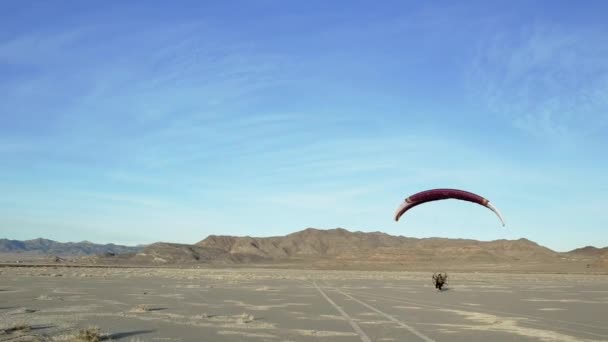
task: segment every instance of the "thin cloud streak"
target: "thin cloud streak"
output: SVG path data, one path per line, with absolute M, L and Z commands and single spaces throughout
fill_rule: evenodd
M 475 95 L 483 99 L 491 110 L 509 118 L 514 126 L 532 135 L 554 139 L 580 137 L 597 134 L 605 130 L 608 117 L 608 49 L 608 40 L 603 32 L 596 29 L 564 30 L 556 26 L 536 25 L 526 30 L 497 34 L 481 48 L 472 69 L 472 78 L 469 82 Z

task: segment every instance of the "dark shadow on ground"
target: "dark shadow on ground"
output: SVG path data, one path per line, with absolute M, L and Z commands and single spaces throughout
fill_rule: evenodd
M 135 330 L 133 331 L 123 332 L 110 334 L 105 337 L 104 340 L 113 340 L 130 337 L 142 334 L 147 334 L 155 332 L 155 330 Z
M 52 328 L 57 326 L 53 325 L 36 325 L 32 326 L 26 325 L 17 325 L 4 329 L 0 329 L 4 334 L 11 334 L 21 332 L 23 332 L 41 330 Z M 3 338 L 1 341 L 5 341 Z
M 24 308 L 17 308 L 14 310 L 7 313 L 14 315 L 23 314 L 25 314 L 34 313 L 40 310 L 36 309 Z
M 40 330 L 49 329 L 57 327 L 56 325 L 52 325 L 48 324 L 50 325 L 35 325 L 30 327 L 30 330 Z

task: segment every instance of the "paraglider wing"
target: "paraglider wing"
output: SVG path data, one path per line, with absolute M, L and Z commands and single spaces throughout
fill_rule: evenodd
M 476 203 L 485 207 L 493 211 L 499 218 L 504 227 L 505 225 L 503 218 L 498 209 L 491 204 L 488 200 L 476 194 L 462 190 L 454 189 L 434 189 L 432 190 L 422 191 L 406 198 L 404 202 L 400 205 L 395 214 L 395 221 L 398 221 L 401 216 L 407 211 L 416 206 L 425 203 L 433 201 L 449 199 L 456 199 Z

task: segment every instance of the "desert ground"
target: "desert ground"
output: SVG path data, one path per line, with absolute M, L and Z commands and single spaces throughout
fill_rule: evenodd
M 107 340 L 122 341 L 493 341 L 608 341 L 608 275 L 481 273 L 448 272 L 451 280 L 446 289 L 440 292 L 433 288 L 430 272 L 335 271 L 270 269 L 153 269 L 124 268 L 6 267 L 0 269 L 0 341 L 87 341 Z

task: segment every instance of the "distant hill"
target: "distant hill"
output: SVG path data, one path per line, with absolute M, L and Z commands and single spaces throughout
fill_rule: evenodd
M 171 243 L 155 243 L 146 247 L 141 251 L 132 257 L 133 261 L 146 263 L 151 261 L 155 263 L 168 264 L 201 263 L 223 263 L 230 264 L 238 262 L 235 258 L 221 249 L 213 248 L 204 248 L 194 245 Z
M 597 268 L 608 268 L 608 249 L 601 254 L 594 260 L 592 262 L 590 265 Z
M 564 254 L 570 259 L 575 260 L 582 261 L 586 263 L 588 268 L 599 268 L 608 269 L 608 247 L 599 248 L 592 246 L 586 246 L 586 247 L 575 249 Z
M 197 243 L 198 246 L 205 247 L 219 248 L 233 255 L 255 255 L 263 259 L 314 258 L 338 257 L 356 254 L 363 250 L 370 251 L 378 248 L 395 247 L 400 246 L 413 239 L 402 237 L 398 237 L 378 232 L 371 233 L 351 232 L 341 228 L 326 230 L 310 228 L 284 236 L 261 238 L 248 237 L 222 236 L 212 235 Z
M 599 248 L 592 246 L 588 246 L 576 249 L 575 249 L 566 253 L 567 254 L 572 256 L 589 257 L 596 257 L 608 252 L 608 247 L 600 248 Z
M 221 249 L 234 256 L 254 255 L 261 259 L 271 260 L 306 259 L 319 259 L 361 260 L 391 262 L 431 262 L 443 260 L 452 260 L 487 262 L 496 262 L 529 260 L 550 261 L 559 258 L 558 253 L 526 239 L 512 240 L 499 240 L 487 242 L 462 239 L 431 238 L 419 239 L 390 235 L 379 232 L 352 232 L 341 228 L 325 230 L 309 228 L 286 236 L 259 238 L 212 235 L 197 243 L 196 246 Z
M 82 256 L 108 253 L 117 254 L 138 252 L 143 247 L 134 247 L 111 244 L 97 244 L 86 241 L 80 242 L 70 242 L 64 243 L 46 239 L 39 238 L 37 239 L 21 241 L 17 240 L 0 239 L 0 253 L 39 255 L 74 256 Z

